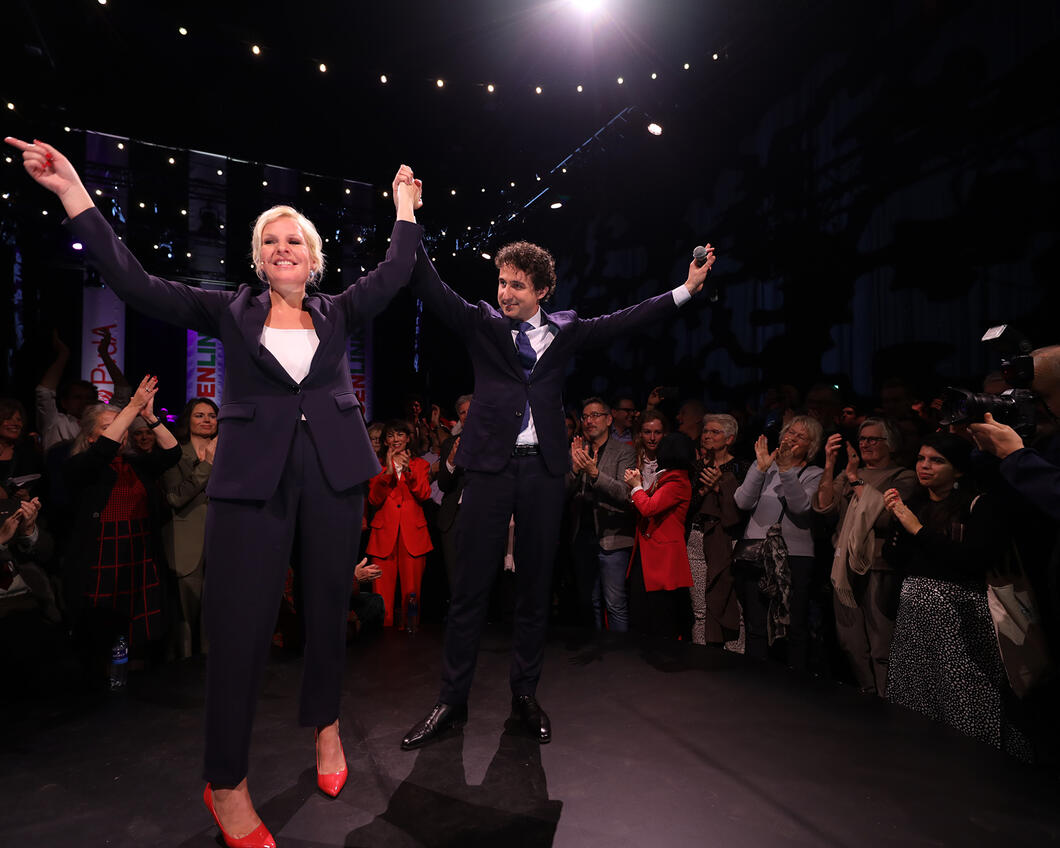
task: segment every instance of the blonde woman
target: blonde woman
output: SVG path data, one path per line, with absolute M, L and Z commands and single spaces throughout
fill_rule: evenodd
M 384 308 L 410 277 L 423 230 L 414 222 L 421 188 L 405 165 L 392 183 L 398 214 L 386 258 L 378 267 L 336 295 L 321 294 L 315 287 L 325 269 L 320 236 L 312 223 L 290 206 L 275 206 L 256 219 L 252 244 L 253 265 L 265 289 L 244 285 L 233 291 L 206 291 L 149 275 L 105 222 L 68 159 L 51 145 L 6 139 L 21 152 L 27 174 L 61 199 L 72 230 L 117 296 L 147 314 L 221 339 L 226 351 L 225 400 L 219 411 L 220 433 L 207 492 L 206 558 L 210 565 L 210 586 L 205 595 L 206 630 L 210 648 L 207 670 L 205 801 L 229 845 L 272 846 L 275 841 L 253 807 L 246 781 L 253 713 L 295 538 L 299 538 L 306 619 L 306 648 L 299 723 L 316 729 L 317 786 L 332 798 L 340 792 L 348 773 L 338 726 L 349 593 L 353 582 L 363 502 L 362 483 L 380 471 L 352 388 L 346 351 L 348 335 Z

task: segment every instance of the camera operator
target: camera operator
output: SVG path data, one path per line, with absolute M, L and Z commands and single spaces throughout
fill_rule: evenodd
M 1025 356 L 1026 366 L 1021 379 L 1006 373 L 1008 383 L 1029 388 L 1044 407 L 1033 442 L 1027 444 L 1016 428 L 998 421 L 990 411 L 982 415 L 982 421 L 969 424 L 969 430 L 980 452 L 976 459 L 976 472 L 984 485 L 1001 493 L 1013 539 L 1037 599 L 1043 629 L 1054 665 L 1060 660 L 1060 504 L 1060 435 L 1056 426 L 1060 411 L 1060 345 L 1033 350 Z M 1040 758 L 1055 766 L 1060 762 L 1060 728 L 1056 728 L 1055 715 L 1060 705 L 1060 682 L 1054 679 L 1051 684 L 1040 687 L 1024 704 Z
M 1022 437 L 1011 427 L 996 421 L 990 413 L 985 414 L 983 422 L 970 424 L 970 430 L 980 451 L 992 454 L 1000 460 L 999 471 L 1008 484 L 1036 507 L 1056 521 L 1060 521 L 1060 436 L 1055 429 L 1056 418 L 1060 418 L 1060 345 L 1037 349 L 1032 353 L 1034 369 L 1031 387 L 1044 403 L 1053 419 L 1051 427 L 1040 427 L 1039 437 L 1032 446 L 1026 446 Z

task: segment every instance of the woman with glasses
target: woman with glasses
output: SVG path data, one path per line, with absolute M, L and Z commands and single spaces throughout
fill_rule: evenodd
M 893 457 L 901 444 L 901 434 L 890 421 L 875 417 L 865 419 L 858 429 L 858 449 L 847 442 L 847 461 L 843 472 L 836 476 L 835 470 L 842 445 L 842 436 L 834 433 L 826 442 L 824 471 L 813 505 L 815 511 L 834 524 L 833 544 L 835 549 L 831 573 L 837 637 L 862 693 L 885 697 L 891 639 L 894 629 L 900 580 L 881 553 L 891 527 L 891 515 L 885 508 L 883 492 L 894 488 L 904 500 L 914 492 L 916 479 L 912 471 L 897 464 Z
M 735 492 L 746 476 L 747 463 L 736 459 L 730 452 L 738 433 L 738 424 L 734 416 L 723 414 L 706 414 L 703 419 L 699 448 L 699 458 L 693 469 L 693 494 L 690 506 L 687 548 L 694 584 L 691 590 L 693 617 L 692 639 L 695 644 L 721 645 L 739 637 L 740 612 L 730 565 L 733 544 L 741 535 L 743 517 L 734 500 Z

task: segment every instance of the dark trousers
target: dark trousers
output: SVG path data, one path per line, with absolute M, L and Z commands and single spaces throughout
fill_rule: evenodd
M 633 556 L 630 567 L 629 582 L 629 607 L 630 629 L 647 636 L 690 639 L 692 623 L 691 598 L 687 588 L 648 591 L 645 585 L 640 549 Z
M 540 456 L 513 457 L 502 471 L 496 473 L 468 472 L 458 519 L 457 560 L 443 654 L 443 675 L 439 701 L 448 704 L 466 703 L 475 668 L 482 629 L 488 613 L 490 593 L 506 549 L 510 519 L 515 515 L 514 550 L 516 592 L 510 682 L 513 695 L 535 695 L 543 659 L 550 604 L 554 560 L 565 497 L 565 477 L 550 474 Z
M 811 585 L 814 569 L 814 558 L 805 556 L 789 556 L 788 562 L 791 573 L 791 590 L 789 598 L 790 621 L 786 637 L 788 664 L 791 668 L 803 670 L 807 667 L 807 656 L 809 632 L 809 606 Z M 741 605 L 745 629 L 745 654 L 764 660 L 768 654 L 767 619 L 769 598 L 758 590 L 758 581 L 761 575 L 761 569 L 747 567 L 745 563 L 733 563 L 733 571 L 736 582 L 736 591 Z
M 246 776 L 252 722 L 287 573 L 293 555 L 300 562 L 305 642 L 299 721 L 302 726 L 326 725 L 338 718 L 345 649 L 347 615 L 364 501 L 360 486 L 346 492 L 334 492 L 325 479 L 306 421 L 297 428 L 277 491 L 267 502 L 211 500 L 207 517 L 206 548 L 210 568 L 205 593 L 206 630 L 210 646 L 207 665 L 205 779 L 221 786 L 234 786 Z M 297 535 L 299 551 L 291 551 Z

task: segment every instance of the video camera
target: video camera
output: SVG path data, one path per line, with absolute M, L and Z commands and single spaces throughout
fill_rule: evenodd
M 956 387 L 947 387 L 943 392 L 940 423 L 944 425 L 981 422 L 989 412 L 997 422 L 1008 425 L 1026 441 L 1035 434 L 1038 395 L 1030 389 L 1034 376 L 1034 363 L 1030 341 L 1005 324 L 988 329 L 981 340 L 1000 349 L 1002 354 L 1001 372 L 1010 388 L 998 395 L 974 392 Z

